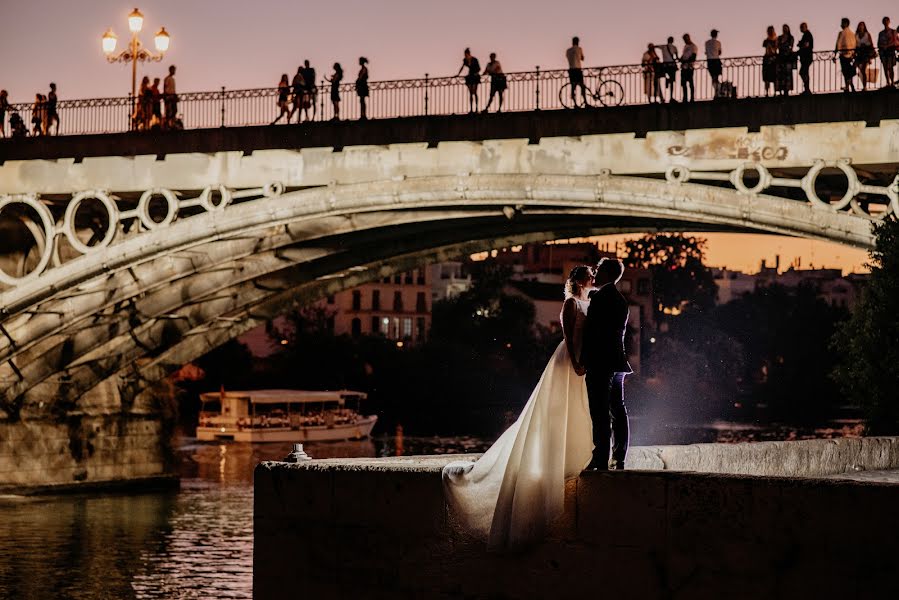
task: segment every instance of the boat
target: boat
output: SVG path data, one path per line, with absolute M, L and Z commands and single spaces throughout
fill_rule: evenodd
M 230 440 L 241 442 L 317 442 L 368 438 L 377 420 L 377 415 L 362 415 L 360 405 L 367 397 L 366 393 L 350 390 L 328 391 L 311 391 L 272 389 L 268 390 L 207 392 L 200 394 L 201 408 L 196 436 L 200 441 Z

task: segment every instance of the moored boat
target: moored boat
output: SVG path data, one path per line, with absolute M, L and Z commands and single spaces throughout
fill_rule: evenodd
M 310 442 L 368 438 L 377 420 L 376 415 L 362 415 L 360 405 L 367 398 L 366 393 L 348 390 L 330 391 L 277 390 L 254 390 L 250 391 L 226 391 L 202 393 L 200 397 L 202 405 L 196 434 L 198 441 L 231 440 L 242 442 Z

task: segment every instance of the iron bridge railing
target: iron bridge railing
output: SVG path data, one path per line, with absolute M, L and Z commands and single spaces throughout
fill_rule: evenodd
M 367 100 L 367 117 L 378 119 L 415 116 L 460 114 L 469 112 L 468 90 L 462 76 L 420 79 L 369 82 L 370 95 Z M 279 115 L 278 88 L 227 90 L 223 87 L 217 91 L 178 93 L 178 128 L 194 129 L 267 125 Z M 58 103 L 59 135 L 75 135 L 123 132 L 132 129 L 134 101 L 129 97 L 63 100 Z M 569 98 L 567 69 L 542 70 L 537 67 L 535 71 L 507 73 L 503 111 L 526 111 L 565 108 Z M 590 92 L 601 90 L 601 82 L 614 81 L 614 97 L 604 98 L 600 96 L 591 99 L 592 104 L 638 105 L 650 103 L 644 91 L 645 77 L 653 77 L 642 64 L 585 68 L 583 77 Z M 766 90 L 762 75 L 763 57 L 723 58 L 720 81 L 732 84 L 735 98 L 763 97 Z M 833 51 L 816 52 L 811 69 L 811 88 L 814 93 L 839 92 L 845 83 L 838 63 L 833 61 Z M 341 120 L 356 120 L 361 114 L 354 82 L 339 85 Z M 694 72 L 695 101 L 712 100 L 715 95 L 705 60 L 693 62 Z M 330 83 L 324 80 L 319 83 L 314 100 L 316 121 L 331 120 L 334 116 L 330 95 Z M 30 131 L 34 103 L 12 104 L 3 125 L 6 136 L 10 135 L 9 116 L 17 111 Z M 482 76 L 479 86 L 479 108 L 483 109 L 490 94 L 490 76 Z M 797 69 L 792 69 L 793 94 L 803 90 Z M 676 99 L 681 100 L 681 72 L 679 68 L 674 88 Z M 869 71 L 874 72 L 878 62 L 872 61 Z M 497 110 L 497 98 L 490 109 Z M 293 106 L 293 94 L 288 102 Z

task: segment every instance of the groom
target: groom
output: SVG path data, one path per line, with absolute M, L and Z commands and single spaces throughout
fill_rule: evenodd
M 633 373 L 625 354 L 623 339 L 628 318 L 628 307 L 627 302 L 616 287 L 624 272 L 624 266 L 619 259 L 602 258 L 598 264 L 595 275 L 596 289 L 589 294 L 590 302 L 583 337 L 581 362 L 586 371 L 586 382 L 589 407 L 593 423 L 593 456 L 586 470 L 623 469 L 628 446 L 629 429 L 627 413 L 624 403 L 623 385 L 625 374 Z M 615 437 L 611 460 L 609 460 L 610 439 L 613 432 Z

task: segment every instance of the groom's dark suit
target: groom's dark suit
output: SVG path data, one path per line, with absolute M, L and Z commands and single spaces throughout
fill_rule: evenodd
M 586 370 L 586 382 L 590 412 L 593 422 L 593 441 L 595 446 L 591 466 L 603 469 L 607 468 L 609 458 L 610 440 L 613 431 L 615 442 L 611 457 L 622 466 L 628 447 L 629 428 L 623 393 L 623 375 L 633 372 L 626 358 L 623 339 L 628 318 L 628 303 L 611 282 L 590 293 L 590 302 L 583 334 L 581 361 Z

